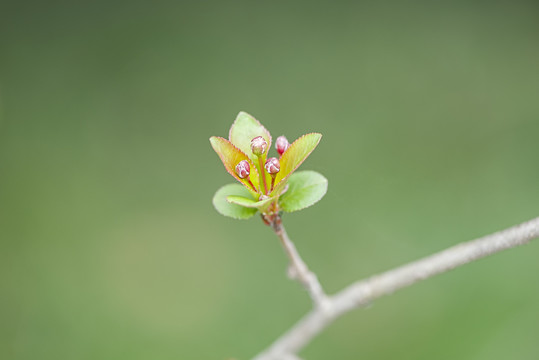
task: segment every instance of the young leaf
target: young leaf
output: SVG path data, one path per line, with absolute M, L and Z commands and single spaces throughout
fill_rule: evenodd
M 247 219 L 253 216 L 257 212 L 257 208 L 250 208 L 231 203 L 227 201 L 227 197 L 232 196 L 236 196 L 248 198 L 250 196 L 250 192 L 245 188 L 238 184 L 229 184 L 220 188 L 215 194 L 212 201 L 215 208 L 220 214 L 237 219 Z
M 301 164 L 310 154 L 316 147 L 320 141 L 322 135 L 318 133 L 311 133 L 302 136 L 292 143 L 280 158 L 280 171 L 277 175 L 275 181 L 276 185 L 272 195 L 280 193 L 283 189 L 288 178 Z
M 324 176 L 314 171 L 300 171 L 291 175 L 288 180 L 288 189 L 280 198 L 279 206 L 282 210 L 288 212 L 292 212 L 300 210 L 310 206 L 319 201 L 327 192 L 328 182 Z
M 227 201 L 231 203 L 239 205 L 244 207 L 255 208 L 259 209 L 270 203 L 270 202 L 275 200 L 275 198 L 269 198 L 264 200 L 258 201 L 253 200 L 253 199 L 235 195 L 231 195 L 226 198 Z
M 258 159 L 251 151 L 251 140 L 256 137 L 261 136 L 267 141 L 267 149 L 271 149 L 271 136 L 268 130 L 257 120 L 252 116 L 244 112 L 240 112 L 237 116 L 229 132 L 229 140 L 243 152 L 249 156 L 253 163 L 257 164 Z
M 239 178 L 235 171 L 235 167 L 240 161 L 245 160 L 249 161 L 249 158 L 246 154 L 236 147 L 229 141 L 220 137 L 212 136 L 210 139 L 211 144 L 215 151 L 219 156 L 228 172 L 235 178 L 250 189 L 250 186 L 247 179 L 250 178 L 255 188 L 258 188 L 259 178 L 257 170 L 254 166 L 250 167 L 251 171 L 249 177 L 244 179 Z M 250 191 L 254 196 L 255 192 Z
M 240 112 L 237 116 L 229 132 L 229 140 L 251 159 L 252 163 L 257 170 L 260 178 L 257 181 L 257 185 L 264 182 L 263 177 L 265 177 L 266 184 L 271 183 L 271 177 L 264 172 L 260 165 L 265 163 L 267 157 L 267 153 L 271 147 L 272 138 L 270 133 L 261 123 L 248 113 L 244 112 Z M 264 138 L 267 144 L 267 151 L 259 157 L 253 154 L 251 148 L 251 140 L 259 136 Z

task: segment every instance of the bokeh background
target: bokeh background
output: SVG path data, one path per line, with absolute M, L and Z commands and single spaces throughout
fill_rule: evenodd
M 290 1 L 198 2 L 20 1 L 4 0 L 0 4 L 0 359 L 249 359 L 307 312 L 311 303 L 301 287 L 285 278 L 286 259 L 275 236 L 258 218 L 239 222 L 220 216 L 210 205 L 215 189 L 232 181 L 208 143 L 211 135 L 224 135 L 240 109 L 258 117 L 274 135 L 286 134 L 291 140 L 311 130 L 324 133 L 323 141 L 301 168 L 317 170 L 329 178 L 329 192 L 319 205 L 284 217 L 290 236 L 329 292 L 335 292 L 351 282 L 539 215 L 539 7 L 535 1 L 419 2 Z M 339 320 L 300 354 L 307 359 L 539 359 L 539 244 L 534 243 L 475 263 L 404 290 Z

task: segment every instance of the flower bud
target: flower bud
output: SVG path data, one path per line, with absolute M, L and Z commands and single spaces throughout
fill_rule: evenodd
M 279 136 L 276 140 L 276 149 L 280 156 L 281 155 L 282 155 L 290 145 L 286 137 L 284 136 Z
M 267 143 L 265 139 L 261 136 L 257 136 L 251 140 L 251 149 L 254 155 L 259 156 L 265 153 L 265 152 L 267 148 Z
M 266 171 L 271 175 L 273 175 L 279 172 L 280 170 L 280 163 L 278 159 L 274 157 L 267 159 L 265 166 Z
M 244 179 L 248 177 L 250 173 L 250 165 L 248 161 L 246 160 L 242 160 L 236 165 L 235 170 L 236 174 L 242 179 Z

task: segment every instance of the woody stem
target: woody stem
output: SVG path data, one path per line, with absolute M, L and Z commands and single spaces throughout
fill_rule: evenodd
M 270 225 L 275 233 L 279 238 L 287 256 L 290 261 L 291 271 L 290 276 L 300 282 L 305 288 L 311 297 L 316 307 L 321 307 L 323 308 L 327 305 L 328 297 L 324 291 L 315 274 L 311 272 L 299 254 L 294 244 L 290 239 L 282 223 L 280 216 L 275 215 Z

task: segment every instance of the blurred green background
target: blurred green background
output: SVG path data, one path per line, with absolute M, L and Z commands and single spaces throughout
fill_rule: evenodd
M 319 205 L 284 217 L 290 236 L 329 292 L 335 292 L 351 282 L 539 215 L 539 6 L 535 1 L 491 2 L 363 2 L 279 1 L 211 2 L 5 1 L 0 2 L 0 359 L 249 359 L 307 312 L 311 303 L 301 287 L 285 277 L 286 259 L 274 234 L 257 219 L 237 221 L 222 217 L 212 209 L 211 199 L 217 188 L 232 181 L 208 143 L 210 135 L 226 136 L 236 114 L 243 109 L 261 120 L 275 136 L 285 133 L 291 140 L 308 131 L 322 131 L 324 139 L 302 168 L 317 170 L 329 178 L 329 192 Z M 539 355 L 539 244 L 534 243 L 478 262 L 414 286 L 340 319 L 300 354 L 307 359 L 537 359 Z

